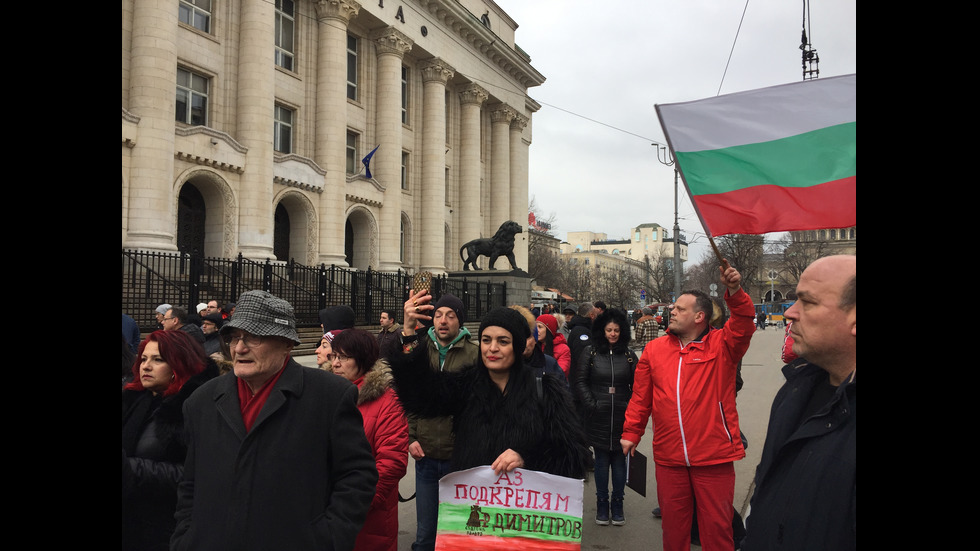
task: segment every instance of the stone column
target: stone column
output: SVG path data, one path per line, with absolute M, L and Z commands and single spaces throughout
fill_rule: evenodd
M 398 270 L 402 267 L 399 252 L 402 203 L 401 178 L 402 133 L 401 110 L 401 70 L 403 57 L 413 46 L 411 39 L 393 27 L 386 27 L 372 33 L 371 38 L 375 40 L 378 54 L 376 129 L 379 148 L 372 159 L 372 176 L 385 186 L 384 203 L 380 213 L 380 264 L 378 269 L 384 271 Z M 364 143 L 365 154 L 373 149 L 375 145 Z
M 133 149 L 130 182 L 128 231 L 122 247 L 172 252 L 177 250 L 175 240 L 176 200 L 174 194 L 175 106 L 177 12 L 174 3 L 166 0 L 137 0 L 134 4 L 131 62 L 130 99 L 129 111 L 140 118 L 137 142 Z
M 491 170 L 491 196 L 489 208 L 490 215 L 487 221 L 487 237 L 492 236 L 503 222 L 509 220 L 511 215 L 510 192 L 511 185 L 510 180 L 510 144 L 509 129 L 516 112 L 505 104 L 498 104 L 491 112 L 492 157 Z
M 248 149 L 247 168 L 242 175 L 239 193 L 239 249 L 244 257 L 256 260 L 274 259 L 273 244 L 274 219 L 273 196 L 273 166 L 274 152 L 273 139 L 275 92 L 274 39 L 274 4 L 265 0 L 243 0 L 241 11 L 239 64 L 238 71 L 238 104 L 237 140 Z
M 460 160 L 459 179 L 460 183 L 459 204 L 459 229 L 458 241 L 459 245 L 482 236 L 483 230 L 483 216 L 481 210 L 480 188 L 482 168 L 480 147 L 481 143 L 481 106 L 489 98 L 489 93 L 477 84 L 469 84 L 460 91 L 461 107 Z
M 423 84 L 422 159 L 422 177 L 421 192 L 423 208 L 421 214 L 421 269 L 430 271 L 436 274 L 444 273 L 446 269 L 444 265 L 445 252 L 446 154 L 446 124 L 445 115 L 446 105 L 445 96 L 447 83 L 454 75 L 454 69 L 439 58 L 434 58 L 419 63 Z
M 520 224 L 524 232 L 515 236 L 515 259 L 519 268 L 526 271 L 528 267 L 528 195 L 529 191 L 528 178 L 528 144 L 523 137 L 523 131 L 529 122 L 529 118 L 517 112 L 510 125 L 510 166 L 511 194 L 510 219 Z
M 347 79 L 347 31 L 350 20 L 358 14 L 361 6 L 353 0 L 319 0 L 314 3 L 319 23 L 319 42 L 317 58 L 317 90 L 316 97 L 315 162 L 326 171 L 324 189 L 319 202 L 319 263 L 347 266 L 345 254 L 346 157 L 347 107 L 346 87 Z

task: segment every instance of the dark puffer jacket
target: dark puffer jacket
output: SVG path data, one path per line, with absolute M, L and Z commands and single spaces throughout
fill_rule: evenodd
M 619 450 L 626 409 L 632 394 L 632 387 L 638 359 L 633 351 L 627 347 L 631 339 L 629 323 L 624 312 L 616 309 L 608 309 L 595 319 L 591 338 L 592 343 L 580 356 L 573 383 L 573 388 L 583 408 L 583 420 L 589 444 L 595 448 L 607 450 Z M 618 324 L 621 332 L 617 342 L 611 346 L 605 336 L 605 327 L 610 321 Z
M 168 550 L 170 539 L 176 525 L 174 516 L 177 499 L 177 486 L 182 476 L 187 447 L 183 432 L 184 425 L 182 407 L 185 400 L 201 385 L 219 374 L 218 366 L 213 359 L 208 359 L 205 370 L 186 381 L 177 394 L 161 398 L 153 396 L 150 391 L 122 390 L 123 455 L 122 459 L 122 550 Z

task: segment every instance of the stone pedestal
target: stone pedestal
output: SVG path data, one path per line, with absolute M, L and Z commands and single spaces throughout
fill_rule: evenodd
M 454 279 L 465 278 L 471 281 L 495 283 L 506 283 L 506 301 L 505 306 L 516 304 L 524 306 L 530 309 L 531 297 L 531 276 L 520 268 L 511 270 L 464 270 L 448 272 L 448 276 Z

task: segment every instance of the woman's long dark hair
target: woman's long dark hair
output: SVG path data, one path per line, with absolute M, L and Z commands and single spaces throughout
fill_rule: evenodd
M 608 308 L 594 320 L 592 327 L 592 340 L 597 352 L 602 353 L 608 353 L 610 349 L 609 343 L 605 336 L 605 327 L 610 322 L 616 323 L 620 328 L 620 336 L 616 343 L 612 347 L 612 351 L 618 353 L 626 351 L 631 340 L 631 331 L 625 311 L 615 308 Z

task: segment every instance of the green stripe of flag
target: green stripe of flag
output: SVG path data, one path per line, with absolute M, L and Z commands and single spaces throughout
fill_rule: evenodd
M 782 187 L 808 187 L 856 175 L 856 122 L 848 122 L 776 140 L 704 151 L 674 153 L 683 170 L 685 181 L 692 195 L 725 193 L 761 185 L 776 185 Z

